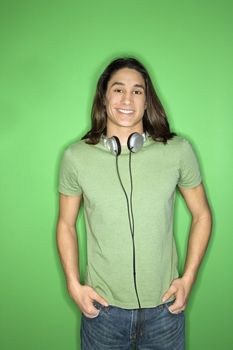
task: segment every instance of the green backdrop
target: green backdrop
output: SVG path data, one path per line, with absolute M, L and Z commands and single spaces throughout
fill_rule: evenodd
M 0 21 L 1 49 L 0 82 L 1 86 L 0 101 L 0 258 L 0 346 L 1 350 L 70 350 L 79 349 L 80 312 L 68 296 L 55 244 L 55 233 L 58 205 L 57 181 L 60 158 L 65 147 L 81 137 L 89 126 L 91 104 L 97 78 L 111 59 L 124 54 L 137 56 L 148 67 L 160 97 L 166 109 L 172 129 L 190 140 L 200 160 L 203 177 L 214 217 L 213 236 L 186 311 L 187 339 L 187 350 L 228 350 L 233 348 L 232 316 L 233 312 L 231 297 L 233 292 L 232 229 L 233 168 L 232 159 L 233 140 L 232 135 L 233 117 L 232 113 L 233 11 L 232 1 L 190 1 L 108 0 L 90 1 L 54 0 L 9 1 L 0 0 Z M 183 265 L 190 217 L 180 196 L 178 194 L 175 221 L 175 231 L 180 259 L 180 269 Z M 82 217 L 78 225 L 82 256 L 80 263 L 82 276 L 85 263 L 85 232 Z

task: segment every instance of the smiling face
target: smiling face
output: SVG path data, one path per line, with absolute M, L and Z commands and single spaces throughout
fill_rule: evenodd
M 123 129 L 128 131 L 129 133 L 134 132 L 143 133 L 143 124 L 142 120 L 146 106 L 145 82 L 141 74 L 137 70 L 126 68 L 122 68 L 113 74 L 108 83 L 105 98 L 105 104 L 107 116 L 107 133 L 118 135 Z

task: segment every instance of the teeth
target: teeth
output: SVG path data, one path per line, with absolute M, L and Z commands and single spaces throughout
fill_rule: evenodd
M 132 110 L 118 109 L 118 111 L 123 112 L 121 113 L 129 114 L 133 112 L 133 110 Z

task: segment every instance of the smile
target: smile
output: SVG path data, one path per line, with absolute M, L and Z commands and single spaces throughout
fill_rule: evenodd
M 117 111 L 118 111 L 125 114 L 131 114 L 135 111 L 132 110 L 126 109 L 117 109 Z

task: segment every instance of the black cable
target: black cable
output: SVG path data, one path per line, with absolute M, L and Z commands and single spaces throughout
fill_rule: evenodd
M 130 182 L 131 186 L 130 199 L 131 215 L 132 221 L 132 228 L 134 234 L 134 222 L 133 207 L 132 203 L 133 187 L 132 173 L 131 164 L 131 156 L 132 152 L 130 152 L 129 155 L 129 166 Z
M 116 154 L 116 167 L 119 180 L 120 183 L 126 198 L 128 215 L 129 223 L 131 234 L 133 246 L 133 269 L 134 285 L 137 299 L 139 307 L 139 310 L 141 307 L 137 289 L 136 276 L 136 266 L 135 251 L 134 232 L 134 220 L 132 204 L 133 183 L 132 179 L 131 162 L 131 151 L 129 154 L 129 164 L 130 182 L 131 186 L 130 199 L 130 206 L 129 204 L 129 200 L 125 189 L 122 182 L 119 171 L 118 162 L 118 157 Z M 130 216 L 131 213 L 131 218 Z M 131 221 L 132 219 L 132 223 Z
M 141 307 L 138 294 L 136 280 L 136 266 L 135 249 L 134 232 L 134 223 L 133 206 L 132 202 L 133 190 L 133 182 L 132 175 L 131 160 L 131 156 L 132 152 L 130 150 L 129 155 L 129 166 L 130 182 L 131 186 L 130 197 L 131 217 L 132 223 L 133 236 L 132 234 L 133 248 L 133 260 L 134 278 L 135 290 L 137 297 L 139 308 L 141 308 Z
M 118 160 L 118 156 L 116 156 L 116 167 L 118 176 L 120 183 L 125 195 L 127 203 L 128 216 L 129 220 L 131 234 L 133 237 L 132 225 L 130 215 L 130 209 L 128 197 L 126 191 L 124 187 L 119 173 Z

